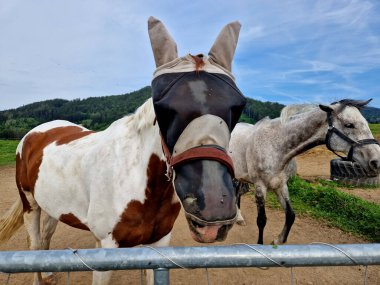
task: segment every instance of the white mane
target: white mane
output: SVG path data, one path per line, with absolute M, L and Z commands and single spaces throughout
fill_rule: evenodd
M 154 125 L 155 118 L 155 114 L 153 105 L 152 98 L 149 98 L 147 101 L 138 108 L 137 108 L 135 112 L 124 117 L 116 121 L 109 126 L 109 129 L 112 128 L 122 125 L 124 127 L 129 126 L 127 127 L 131 130 L 135 130 L 137 132 L 141 131 L 141 130 Z
M 296 115 L 305 113 L 312 110 L 316 109 L 319 106 L 316 104 L 294 104 L 286 106 L 281 110 L 280 119 L 282 124 L 286 123 L 288 121 L 292 119 L 290 118 Z
M 137 109 L 133 116 L 135 121 L 137 131 L 141 131 L 140 130 L 148 127 L 153 125 L 156 119 L 156 115 L 155 115 L 153 103 L 152 98 L 149 98 L 144 104 Z

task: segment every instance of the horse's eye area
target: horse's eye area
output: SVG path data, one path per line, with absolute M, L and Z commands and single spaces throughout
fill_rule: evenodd
M 355 128 L 354 124 L 350 123 L 348 123 L 344 125 L 346 128 Z

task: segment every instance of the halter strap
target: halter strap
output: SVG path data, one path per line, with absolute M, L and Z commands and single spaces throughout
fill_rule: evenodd
M 364 139 L 362 140 L 358 140 L 356 144 L 352 145 L 349 151 L 347 158 L 348 159 L 346 160 L 353 161 L 353 157 L 354 149 L 357 147 L 362 147 L 366 145 L 372 144 L 376 144 L 379 145 L 379 142 L 375 139 Z
M 182 164 L 186 162 L 203 159 L 212 160 L 218 161 L 226 166 L 230 173 L 233 178 L 234 176 L 234 169 L 232 160 L 224 148 L 216 145 L 204 145 L 191 148 L 171 158 L 171 165 L 174 167 Z
M 352 139 L 339 130 L 333 125 L 332 116 L 332 112 L 327 112 L 327 119 L 329 127 L 326 135 L 325 142 L 326 145 L 328 149 L 338 156 L 344 160 L 351 161 L 353 161 L 353 155 L 355 148 L 360 147 L 371 144 L 375 144 L 379 145 L 379 142 L 375 139 L 365 139 L 356 141 Z M 332 148 L 331 143 L 331 138 L 333 134 L 337 135 L 351 146 L 347 156 L 348 157 L 344 157 L 340 155 Z
M 191 161 L 199 160 L 204 159 L 217 161 L 225 165 L 233 178 L 234 176 L 234 169 L 233 162 L 230 156 L 228 155 L 226 150 L 222 147 L 217 145 L 203 145 L 194 147 L 184 151 L 182 153 L 172 156 L 161 134 L 162 148 L 167 161 L 171 169 L 184 163 Z M 169 175 L 172 179 L 171 171 L 170 171 Z

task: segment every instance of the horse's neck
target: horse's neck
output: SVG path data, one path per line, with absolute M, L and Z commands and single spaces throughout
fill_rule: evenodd
M 158 125 L 155 121 L 155 115 L 151 99 L 150 99 L 137 109 L 135 113 L 116 121 L 107 128 L 103 133 L 106 142 L 114 142 L 119 150 L 126 155 L 131 156 L 136 155 L 139 159 L 143 159 L 146 155 L 148 156 L 153 153 L 157 154 L 160 158 L 163 154 Z
M 318 145 L 324 144 L 328 126 L 326 118 L 326 113 L 318 108 L 298 116 L 294 119 L 286 122 L 282 125 L 282 132 L 283 138 L 282 143 L 284 147 L 283 150 L 286 155 L 284 157 L 285 163 L 294 157 Z

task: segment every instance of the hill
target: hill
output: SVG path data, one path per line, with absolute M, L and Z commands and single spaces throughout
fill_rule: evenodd
M 114 121 L 132 112 L 151 96 L 151 87 L 147 86 L 139 90 L 127 94 L 98 97 L 92 97 L 85 99 L 66 100 L 60 99 L 49 100 L 30 104 L 14 109 L 4 111 L 0 111 L 0 139 L 20 139 L 32 128 L 42 123 L 57 119 L 67 120 L 84 126 L 93 130 L 100 130 L 104 129 Z M 263 102 L 249 98 L 247 98 L 247 104 L 239 121 L 254 123 L 266 116 L 273 118 L 278 117 L 284 105 L 272 102 Z M 380 122 L 380 109 L 374 108 L 366 108 L 363 113 L 369 122 Z
M 132 112 L 151 96 L 151 87 L 145 87 L 137 91 L 126 94 L 100 97 L 93 97 L 81 100 L 80 99 L 70 100 L 56 99 L 33 103 L 14 109 L 4 111 L 0 111 L 0 138 L 9 139 L 20 139 L 32 128 L 42 123 L 57 119 L 67 120 L 76 123 L 81 124 L 89 129 L 98 130 L 104 129 L 114 121 Z
M 80 99 L 70 100 L 56 99 L 33 103 L 14 109 L 4 111 L 0 111 L 0 138 L 5 139 L 20 139 L 32 128 L 42 123 L 57 119 L 67 120 L 76 123 L 81 124 L 86 127 L 93 130 L 100 130 L 104 129 L 114 121 L 132 112 L 151 96 L 151 87 L 147 86 L 139 90 L 127 94 L 99 97 L 93 97 L 81 100 Z M 243 121 L 253 123 L 268 115 L 273 118 L 279 116 L 280 110 L 284 107 L 280 103 L 262 102 L 248 98 L 248 102 L 241 119 Z
M 380 109 L 378 108 L 371 107 L 367 107 L 362 110 L 363 115 L 367 120 L 370 123 L 380 123 Z

